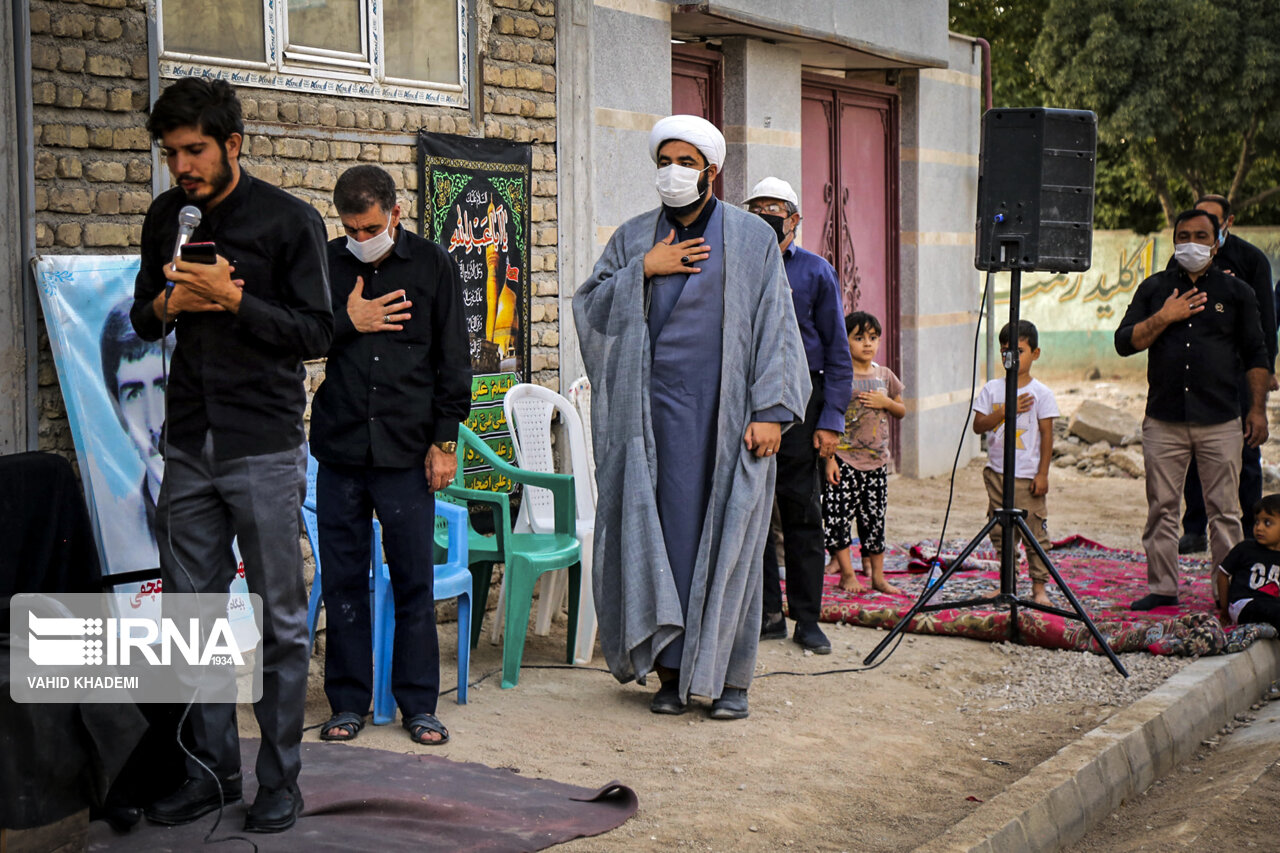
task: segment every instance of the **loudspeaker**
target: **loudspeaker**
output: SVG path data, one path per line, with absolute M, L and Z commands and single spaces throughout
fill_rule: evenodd
M 1016 269 L 1058 272 L 1086 271 L 1090 266 L 1097 132 L 1097 119 L 1092 111 L 1039 108 L 987 110 L 983 119 L 977 209 L 975 267 L 991 271 Z

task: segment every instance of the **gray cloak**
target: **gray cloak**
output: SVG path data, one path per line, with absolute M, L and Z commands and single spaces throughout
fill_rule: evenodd
M 650 407 L 651 348 L 644 310 L 643 257 L 653 247 L 660 209 L 630 219 L 613 234 L 592 275 L 573 296 L 575 325 L 592 390 L 592 425 L 598 491 L 593 568 L 593 586 L 602 649 L 614 676 L 621 682 L 645 678 L 662 649 L 683 633 L 679 694 L 719 697 L 724 686 L 748 687 L 753 675 L 761 618 L 761 562 L 776 468 L 775 457 L 758 458 L 744 447 L 743 435 L 756 414 L 780 407 L 801 422 L 811 390 L 808 367 L 776 236 L 760 218 L 723 204 L 724 311 L 720 333 L 722 362 L 712 482 L 686 614 L 671 572 L 657 508 L 657 463 Z

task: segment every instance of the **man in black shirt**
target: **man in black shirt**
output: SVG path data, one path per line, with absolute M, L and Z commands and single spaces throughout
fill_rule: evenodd
M 1276 318 L 1269 260 L 1260 249 L 1228 231 L 1234 220 L 1229 200 L 1220 195 L 1205 195 L 1197 201 L 1196 208 L 1214 214 L 1220 224 L 1218 248 L 1213 260 L 1213 266 L 1238 278 L 1251 287 L 1257 300 L 1263 336 L 1268 356 L 1268 366 L 1272 373 L 1271 390 L 1277 390 L 1274 374 L 1274 364 L 1277 353 Z M 1207 519 L 1196 463 L 1192 460 L 1187 476 L 1185 492 L 1186 506 L 1182 521 L 1183 535 L 1179 542 L 1179 554 L 1206 550 L 1206 528 Z M 1239 490 L 1243 531 L 1251 531 L 1253 524 L 1253 508 L 1262 495 L 1261 453 L 1259 447 L 1250 447 L 1246 442 L 1243 451 Z M 1242 416 L 1247 414 L 1252 401 L 1246 377 L 1239 377 L 1240 411 Z
M 1238 492 L 1242 440 L 1255 448 L 1267 439 L 1265 401 L 1271 373 L 1254 294 L 1245 283 L 1210 266 L 1217 242 L 1217 221 L 1204 211 L 1192 210 L 1180 214 L 1173 225 L 1177 269 L 1169 269 L 1148 277 L 1139 286 L 1115 335 L 1115 347 L 1122 357 L 1148 349 L 1149 394 L 1143 426 L 1143 446 L 1149 511 L 1143 538 L 1148 560 L 1149 594 L 1130 605 L 1140 611 L 1178 603 L 1177 515 L 1189 460 L 1197 459 L 1209 518 L 1210 544 L 1216 566 L 1242 537 Z M 1252 403 L 1241 428 L 1236 386 L 1241 375 L 1247 375 Z
M 155 515 L 164 592 L 225 592 L 237 570 L 230 542 L 238 540 L 249 590 L 261 597 L 263 608 L 263 689 L 255 710 L 262 738 L 256 765 L 258 794 L 245 820 L 245 830 L 269 832 L 290 828 L 303 805 L 297 782 L 309 653 L 300 536 L 300 506 L 305 493 L 304 360 L 324 355 L 333 331 L 324 249 L 325 229 L 317 212 L 305 203 L 252 177 L 238 165 L 244 131 L 239 102 L 228 83 L 190 78 L 173 83 L 154 103 L 147 127 L 160 143 L 177 186 L 156 198 L 145 217 L 131 320 L 140 337 L 152 341 L 176 327 L 176 343 L 169 375 L 164 449 L 165 470 Z M 184 824 L 241 797 L 240 758 L 234 705 L 197 703 L 190 709 L 188 779 L 175 793 L 147 808 L 148 819 L 165 824 Z M 216 264 L 197 264 L 174 260 L 179 208 L 192 203 L 204 213 L 192 239 L 217 243 Z
M 321 729 L 322 740 L 352 740 L 360 730 L 372 698 L 372 656 L 368 585 L 372 512 L 376 510 L 382 529 L 396 608 L 391 672 L 392 688 L 406 728 L 416 743 L 443 744 L 449 733 L 435 716 L 440 683 L 433 591 L 434 492 L 449 484 L 456 473 L 455 448 L 459 425 L 469 414 L 471 370 L 458 269 L 443 248 L 403 229 L 392 176 L 375 165 L 349 168 L 337 181 L 333 198 L 346 235 L 327 245 L 336 328 L 323 382 L 313 402 L 311 449 L 320 464 L 317 482 L 317 518 L 328 635 L 324 687 L 334 715 Z

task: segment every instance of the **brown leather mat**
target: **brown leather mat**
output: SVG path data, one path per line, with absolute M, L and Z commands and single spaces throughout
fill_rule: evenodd
M 509 770 L 453 761 L 436 755 L 403 754 L 337 744 L 303 743 L 301 785 L 305 808 L 294 829 L 275 835 L 241 833 L 245 811 L 257 788 L 251 773 L 246 773 L 243 802 L 227 807 L 214 839 L 241 834 L 264 851 L 537 851 L 576 838 L 601 834 L 620 826 L 636 812 L 639 802 L 633 790 L 615 781 L 595 790 L 542 779 L 525 778 Z M 91 824 L 89 851 L 169 851 L 194 853 L 214 823 L 216 812 L 183 827 L 161 827 L 144 821 L 127 834 L 116 834 L 102 821 Z M 244 767 L 252 767 L 258 742 L 241 738 Z M 245 842 L 233 841 L 210 848 L 221 851 L 251 850 Z

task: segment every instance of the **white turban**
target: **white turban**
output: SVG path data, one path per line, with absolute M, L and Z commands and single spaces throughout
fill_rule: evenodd
M 700 151 L 709 164 L 721 168 L 725 157 L 726 145 L 724 136 L 712 123 L 698 116 L 686 115 L 672 115 L 658 121 L 650 132 L 649 147 L 651 157 L 657 162 L 659 146 L 665 141 L 674 139 L 686 142 Z

